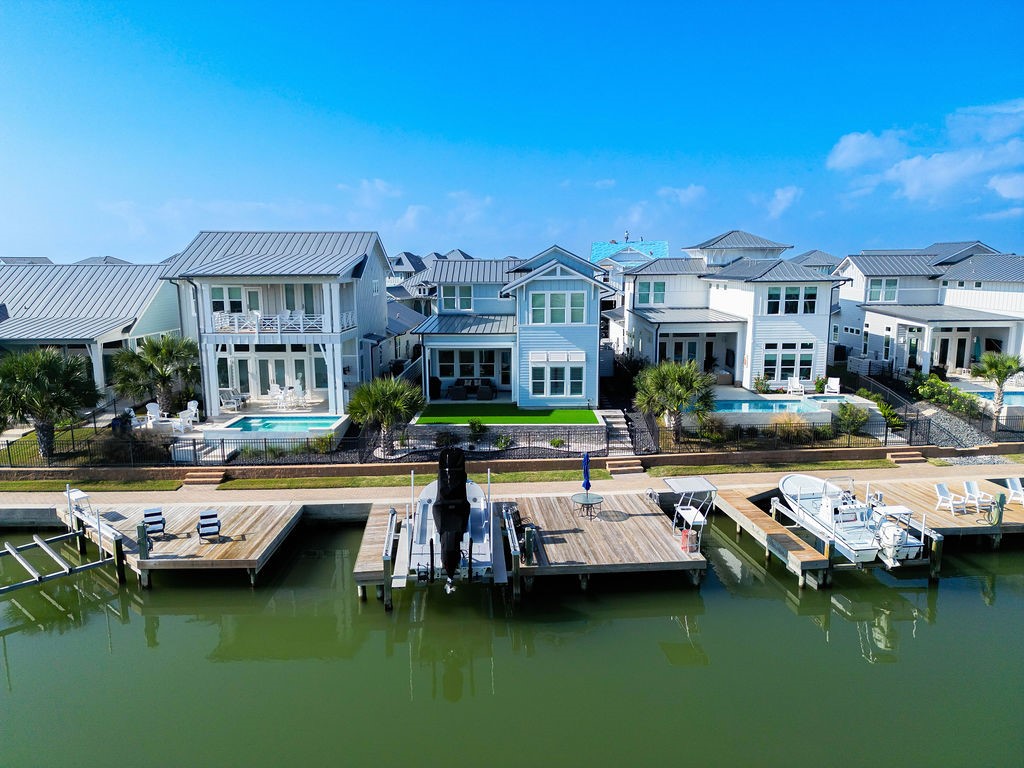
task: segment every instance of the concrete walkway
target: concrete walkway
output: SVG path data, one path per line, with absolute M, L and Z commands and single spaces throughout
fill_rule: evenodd
M 411 496 L 408 479 L 403 482 L 396 479 L 395 487 L 218 491 L 215 486 L 185 485 L 173 492 L 97 492 L 89 495 L 94 506 L 107 507 L 122 504 L 154 504 L 238 502 L 250 501 L 263 503 L 276 502 L 366 503 L 404 505 Z M 850 470 L 832 470 L 810 473 L 828 476 L 851 476 L 859 483 L 871 480 L 931 480 L 948 483 L 955 492 L 963 480 L 976 478 L 999 479 L 1010 477 L 1024 477 L 1024 464 L 977 465 L 940 467 L 929 464 L 918 464 L 894 468 Z M 492 497 L 499 499 L 547 496 L 568 496 L 581 490 L 579 481 L 504 483 L 492 484 Z M 669 491 L 662 479 L 642 473 L 593 481 L 592 491 L 604 495 L 641 492 L 649 487 L 659 491 Z M 788 472 L 709 474 L 707 479 L 720 488 L 762 487 L 775 484 Z M 54 492 L 0 493 L 0 507 L 38 507 L 66 504 L 64 493 Z

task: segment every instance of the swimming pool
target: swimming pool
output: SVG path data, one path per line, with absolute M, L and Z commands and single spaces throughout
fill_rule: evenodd
M 316 416 L 280 416 L 276 415 L 260 416 L 240 416 L 226 424 L 225 428 L 237 429 L 244 433 L 283 432 L 310 432 L 318 430 L 332 430 L 341 419 L 337 416 L 332 415 Z
M 808 413 L 817 412 L 822 410 L 819 404 L 809 400 L 757 399 L 730 399 L 716 401 L 715 412 L 728 414 L 735 413 L 762 413 L 766 414 L 787 412 L 796 413 Z
M 1024 392 L 1004 392 L 1003 403 L 1008 406 L 1024 406 Z M 994 400 L 994 391 L 988 390 L 982 391 L 970 391 L 969 393 L 990 401 Z

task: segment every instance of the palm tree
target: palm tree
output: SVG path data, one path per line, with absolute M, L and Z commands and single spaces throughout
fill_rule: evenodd
M 135 350 L 123 348 L 112 357 L 114 391 L 120 396 L 140 401 L 152 396 L 156 398 L 162 412 L 171 412 L 176 388 L 197 384 L 200 378 L 198 365 L 199 353 L 197 344 L 194 340 L 171 335 L 166 335 L 156 339 L 150 337 L 143 340 Z
M 994 408 L 992 426 L 992 432 L 998 431 L 998 419 L 1003 406 L 1004 394 L 1004 386 L 1009 378 L 1024 370 L 1021 359 L 1017 356 L 993 352 L 984 352 L 980 361 L 971 368 L 971 376 L 985 379 L 993 383 L 995 387 L 993 402 Z
M 353 391 L 348 407 L 348 412 L 356 422 L 361 424 L 370 423 L 379 425 L 381 432 L 381 445 L 386 454 L 390 454 L 392 450 L 392 429 L 395 425 L 407 422 L 426 405 L 426 401 L 420 388 L 406 379 L 397 379 L 392 376 L 385 376 L 362 384 Z
M 40 456 L 48 458 L 54 453 L 55 423 L 61 420 L 75 417 L 79 410 L 97 405 L 101 397 L 89 374 L 86 360 L 78 356 L 64 356 L 55 348 L 43 348 L 6 356 L 0 360 L 0 422 L 15 421 L 32 423 L 35 427 Z
M 671 420 L 675 437 L 678 442 L 684 413 L 693 414 L 700 423 L 713 411 L 715 402 L 713 389 L 714 377 L 700 370 L 695 361 L 691 360 L 684 364 L 668 361 L 641 370 L 635 379 L 636 387 L 634 405 L 643 413 L 665 418 L 667 424 Z

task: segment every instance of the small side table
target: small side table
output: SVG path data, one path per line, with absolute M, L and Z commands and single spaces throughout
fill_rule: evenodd
M 571 498 L 573 505 L 573 511 L 582 517 L 586 517 L 591 520 L 596 513 L 600 513 L 603 500 L 603 496 L 593 493 L 586 492 L 574 494 Z

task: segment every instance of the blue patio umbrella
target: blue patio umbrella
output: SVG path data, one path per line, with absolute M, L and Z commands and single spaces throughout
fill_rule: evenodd
M 583 479 L 582 486 L 588 493 L 591 487 L 590 474 L 590 461 L 589 452 L 584 452 L 582 460 Z

